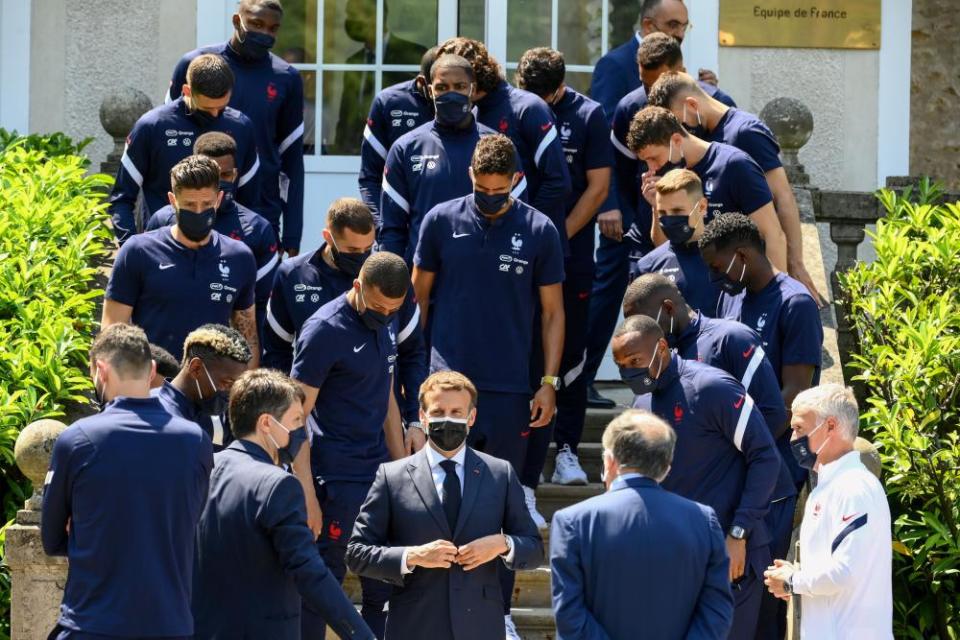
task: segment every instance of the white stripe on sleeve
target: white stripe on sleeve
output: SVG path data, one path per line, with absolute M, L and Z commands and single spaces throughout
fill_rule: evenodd
M 539 166 L 542 155 L 550 144 L 557 138 L 556 124 L 553 124 L 544 136 L 539 145 L 536 151 L 534 159 L 537 166 Z
M 614 147 L 621 153 L 628 158 L 635 161 L 637 160 L 637 156 L 632 152 L 618 140 L 613 130 L 611 130 L 610 139 Z
M 410 214 L 410 206 L 406 199 L 395 190 L 389 183 L 385 176 L 382 182 L 382 186 L 383 192 L 390 196 L 391 199 L 407 213 Z
M 403 342 L 412 334 L 420 320 L 420 312 L 419 305 L 415 305 L 415 310 L 409 322 L 398 335 L 398 344 Z
M 282 155 L 296 140 L 304 134 L 304 124 L 302 121 L 280 144 L 278 147 L 278 155 Z
M 264 277 L 270 274 L 270 273 L 279 261 L 279 253 L 274 253 L 270 260 L 265 264 L 257 270 L 256 280 L 258 281 Z
M 746 390 L 749 390 L 749 387 L 756 372 L 763 360 L 765 353 L 761 346 L 757 346 L 749 363 L 741 381 L 741 383 Z
M 253 166 L 239 179 L 238 184 L 238 188 L 242 187 L 254 178 L 260 166 L 259 156 L 258 153 L 255 157 L 255 162 Z
M 363 137 L 377 153 L 382 158 L 386 161 L 387 151 L 383 144 L 377 139 L 368 124 L 363 131 Z
M 742 441 L 748 421 L 754 407 L 754 402 L 750 395 L 746 392 L 739 418 L 736 425 L 733 441 L 738 450 L 742 451 Z
M 268 302 L 266 313 L 266 318 L 270 328 L 274 331 L 277 336 L 286 342 L 292 344 L 294 341 L 294 335 L 283 328 L 278 321 L 272 311 L 272 300 Z
M 138 185 L 142 188 L 143 184 L 143 178 L 142 174 L 135 165 L 128 154 L 128 146 L 125 146 L 123 154 L 121 158 L 121 164 L 126 170 Z

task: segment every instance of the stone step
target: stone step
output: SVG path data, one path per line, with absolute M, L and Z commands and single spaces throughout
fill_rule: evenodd
M 602 434 L 609 422 L 622 413 L 625 408 L 619 406 L 614 409 L 588 409 L 585 417 L 584 430 L 581 439 L 583 443 L 593 442 L 597 443 L 601 441 Z
M 550 579 L 550 571 L 546 566 L 534 570 L 517 572 L 512 600 L 513 606 L 532 607 L 542 607 L 549 608 L 551 604 Z M 361 599 L 361 592 L 359 580 L 355 574 L 348 573 L 344 580 L 343 588 L 352 602 L 359 603 Z
M 542 607 L 513 607 L 511 614 L 520 637 L 524 640 L 556 640 L 556 631 L 552 609 L 549 605 Z M 328 627 L 325 640 L 338 640 L 338 636 Z M 501 636 L 491 635 L 491 640 L 498 640 Z
M 578 450 L 578 456 L 581 466 L 587 474 L 589 481 L 593 483 L 599 483 L 602 466 L 601 461 L 601 455 L 602 447 L 599 442 L 585 442 L 580 443 Z M 555 466 L 556 447 L 556 443 L 551 443 L 543 473 L 544 478 L 548 481 L 550 480 Z
M 548 521 L 556 511 L 602 493 L 604 489 L 603 485 L 599 482 L 580 486 L 568 486 L 546 483 L 539 486 L 536 493 L 537 497 L 537 509 Z

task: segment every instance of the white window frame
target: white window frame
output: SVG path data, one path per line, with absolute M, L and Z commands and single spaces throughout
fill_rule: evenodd
M 0 0 L 0 126 L 10 131 L 15 130 L 22 134 L 29 133 L 30 95 L 30 45 L 32 0 Z

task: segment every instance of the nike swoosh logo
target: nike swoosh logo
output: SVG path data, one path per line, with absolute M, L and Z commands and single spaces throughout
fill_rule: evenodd
M 358 347 L 354 347 L 353 350 L 354 353 L 358 353 L 365 347 L 367 343 L 364 343 Z
M 745 398 L 745 396 L 741 395 L 737 402 L 734 403 L 734 408 L 736 409 L 740 409 L 744 402 Z
M 521 432 L 520 436 L 523 437 L 527 437 L 530 435 L 531 431 L 531 430 L 528 429 L 528 430 Z
M 755 346 L 757 345 L 751 345 L 747 350 L 742 353 L 744 354 L 742 354 L 745 359 L 750 357 L 753 352 L 755 351 Z
M 551 126 L 552 128 L 552 123 L 548 123 L 540 126 L 541 130 L 545 132 L 546 131 L 550 129 Z
M 856 512 L 855 514 L 854 514 L 847 516 L 841 518 L 843 522 L 846 522 L 858 515 Z
M 171 263 L 169 264 L 160 264 L 158 265 L 160 270 L 165 270 L 171 268 L 175 266 L 175 264 Z
M 453 235 L 452 237 L 456 239 L 457 238 L 465 237 L 470 235 L 470 233 L 453 233 Z

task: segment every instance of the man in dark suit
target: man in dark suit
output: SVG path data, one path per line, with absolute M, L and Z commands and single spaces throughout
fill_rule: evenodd
M 478 640 L 504 636 L 503 600 L 497 574 L 498 557 L 512 570 L 534 569 L 543 559 L 542 541 L 526 507 L 520 483 L 510 463 L 465 447 L 467 435 L 476 418 L 476 388 L 463 374 L 443 370 L 428 377 L 420 388 L 421 420 L 430 444 L 413 456 L 381 465 L 354 527 L 347 553 L 347 566 L 357 574 L 395 584 L 386 624 L 386 639 Z
M 228 414 L 237 439 L 215 457 L 209 496 L 197 528 L 193 598 L 192 607 L 195 620 L 195 639 L 271 638 L 277 640 L 300 640 L 301 598 L 321 613 L 340 638 L 374 639 L 373 635 L 321 559 L 307 523 L 303 491 L 298 480 L 277 464 L 290 465 L 306 438 L 302 389 L 293 381 L 275 370 L 256 370 L 245 373 L 233 384 Z
M 734 604 L 728 581 L 728 562 L 723 533 L 713 509 L 663 490 L 659 485 L 670 469 L 677 436 L 671 427 L 651 413 L 630 409 L 611 422 L 603 434 L 603 476 L 608 492 L 557 512 L 552 521 L 550 558 L 557 640 L 613 640 L 637 638 L 672 640 L 679 638 L 725 639 L 732 624 Z
M 363 131 L 367 116 L 376 93 L 375 72 L 359 70 L 343 74 L 343 87 L 333 152 L 338 154 L 357 155 L 363 138 Z M 349 39 L 362 44 L 361 48 L 348 56 L 344 62 L 353 65 L 376 64 L 376 0 L 348 0 L 345 9 L 344 29 Z M 384 0 L 383 9 L 382 63 L 394 65 L 419 65 L 427 47 L 404 39 L 388 31 L 388 1 Z M 382 86 L 386 87 L 415 77 L 415 72 L 384 72 Z

